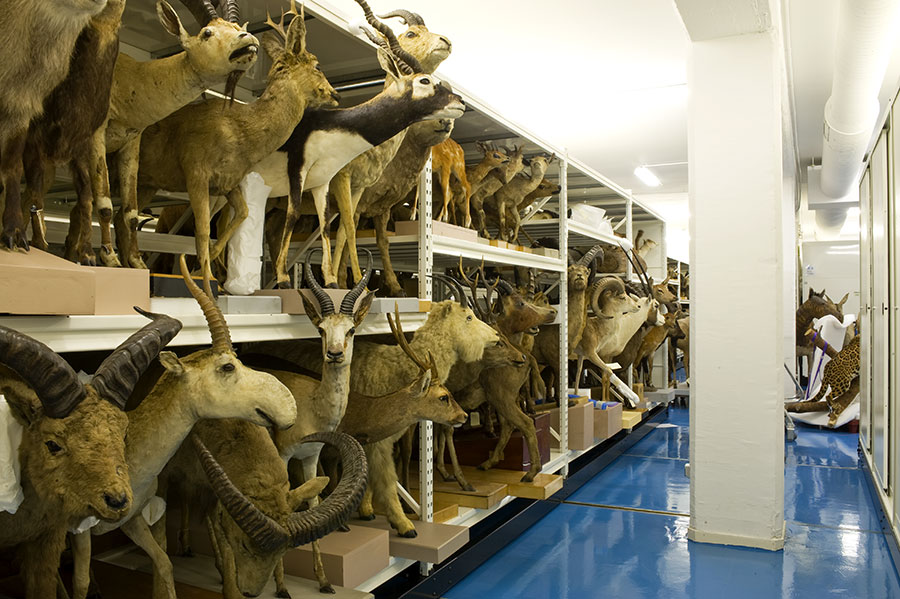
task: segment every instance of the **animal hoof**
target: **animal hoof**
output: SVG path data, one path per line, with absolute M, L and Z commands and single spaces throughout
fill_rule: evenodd
M 133 257 L 129 260 L 129 264 L 131 268 L 138 269 L 149 270 L 149 269 L 140 256 L 136 256 L 138 257 Z
M 278 281 L 276 286 L 280 289 L 290 289 L 290 283 L 289 279 L 284 281 Z
M 415 529 L 414 528 L 406 532 L 402 533 L 398 531 L 398 536 L 405 538 L 415 538 L 417 537 L 417 533 Z
M 369 521 L 376 519 L 374 514 L 360 514 L 358 517 L 360 520 Z
M 340 525 L 336 530 L 340 532 L 350 532 L 350 528 L 348 524 L 344 524 Z
M 457 477 L 451 474 L 446 474 L 448 475 L 442 475 L 445 482 L 452 482 L 457 481 Z
M 291 595 L 289 591 L 286 589 L 280 589 L 282 590 L 277 590 L 275 596 L 282 599 L 291 599 Z
M 49 246 L 43 238 L 33 238 L 31 242 L 31 247 L 33 247 L 46 252 L 49 248 Z
M 533 482 L 535 474 L 527 473 L 521 478 L 520 482 L 529 482 L 527 483 Z
M 478 470 L 486 471 L 490 469 L 491 467 L 490 463 L 485 462 L 477 466 Z
M 29 250 L 29 245 L 22 230 L 17 227 L 15 228 L 4 230 L 2 236 L 2 244 L 6 247 L 12 250 L 19 248 L 26 250 Z
M 475 492 L 476 490 L 471 484 L 467 483 L 465 485 L 461 485 L 462 490 L 469 492 Z
M 324 586 L 320 587 L 319 592 L 322 593 L 331 594 L 335 594 L 336 592 L 334 588 L 329 584 Z

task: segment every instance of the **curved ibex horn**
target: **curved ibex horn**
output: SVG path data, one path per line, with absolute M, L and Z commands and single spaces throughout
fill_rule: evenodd
M 8 367 L 21 377 L 35 391 L 43 406 L 45 414 L 52 418 L 65 418 L 86 396 L 86 391 L 71 366 L 61 357 L 46 345 L 27 335 L 0 325 L 0 363 Z
M 336 448 L 340 455 L 343 470 L 340 482 L 333 492 L 318 506 L 309 510 L 291 514 L 286 524 L 289 541 L 289 546 L 298 546 L 320 539 L 345 523 L 360 504 L 366 487 L 368 473 L 367 462 L 362 446 L 352 437 L 344 433 L 328 432 L 318 432 L 303 438 L 300 443 L 316 442 L 329 444 Z
M 622 294 L 626 293 L 626 288 L 624 283 L 620 278 L 613 276 L 602 278 L 593 284 L 591 288 L 591 306 L 594 311 L 595 316 L 608 319 L 613 317 L 605 315 L 600 308 L 598 303 L 600 294 L 605 290 L 614 289 L 618 294 Z
M 426 25 L 423 19 L 419 14 L 403 9 L 396 9 L 385 14 L 379 16 L 379 18 L 384 19 L 398 17 L 405 25 L 409 26 L 413 25 L 426 26 Z
M 101 396 L 123 410 L 127 401 L 139 379 L 150 364 L 164 347 L 175 337 L 182 327 L 181 322 L 166 315 L 150 313 L 136 307 L 135 310 L 153 321 L 133 334 L 115 349 L 101 364 L 92 378 L 91 383 Z
M 201 465 L 214 492 L 237 525 L 264 551 L 272 551 L 286 546 L 290 538 L 288 532 L 284 527 L 257 508 L 230 480 L 224 470 L 211 454 L 197 434 L 193 433 L 191 437 Z
M 517 293 L 514 287 L 510 283 L 499 277 L 495 282 L 495 283 L 499 284 L 498 290 L 502 294 L 507 295 L 511 295 Z
M 189 11 L 200 26 L 204 27 L 213 20 L 219 18 L 216 8 L 209 0 L 181 0 L 181 2 Z
M 528 271 L 529 274 L 528 279 L 527 293 L 526 298 L 528 302 L 533 302 L 535 298 L 536 288 L 536 280 L 535 271 L 532 267 Z
M 599 253 L 601 260 L 603 257 L 602 245 L 598 244 L 594 246 L 578 260 L 578 264 L 582 266 L 587 266 L 596 260 L 595 258 Z
M 305 277 L 314 296 L 319 304 L 321 316 L 333 315 L 335 311 L 334 305 L 332 300 L 317 281 L 313 274 L 310 262 L 313 252 L 322 250 L 319 248 L 313 248 L 308 251 L 304 264 Z
M 450 276 L 440 273 L 435 273 L 430 276 L 436 279 L 441 280 L 449 286 L 451 290 L 451 295 L 464 307 L 469 307 L 465 293 L 460 282 Z
M 350 316 L 354 315 L 353 314 L 356 301 L 365 289 L 369 281 L 371 275 L 372 257 L 371 251 L 366 248 L 362 248 L 367 255 L 367 262 L 365 270 L 361 278 L 351 290 L 343 299 L 340 308 L 340 313 Z
M 210 293 L 203 292 L 193 280 L 187 267 L 183 253 L 179 259 L 182 276 L 189 291 L 199 305 L 207 322 L 210 331 L 213 349 L 222 350 L 232 350 L 232 345 L 230 335 L 224 316 L 214 301 Z M 204 285 L 208 285 L 207 280 Z
M 240 17 L 241 19 L 240 9 L 237 0 L 225 0 L 224 19 L 229 22 L 240 25 Z
M 403 49 L 400 45 L 396 37 L 391 28 L 377 19 L 365 0 L 356 0 L 363 10 L 367 22 L 387 39 L 388 44 L 393 55 L 397 59 L 400 64 L 398 65 L 405 74 L 424 73 L 424 69 L 418 59 Z

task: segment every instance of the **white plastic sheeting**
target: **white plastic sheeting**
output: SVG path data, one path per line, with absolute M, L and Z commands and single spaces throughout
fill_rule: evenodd
M 260 281 L 262 262 L 265 207 L 267 199 L 272 188 L 266 185 L 262 177 L 257 172 L 250 172 L 241 182 L 241 189 L 248 207 L 248 216 L 238 227 L 228 243 L 228 278 L 224 286 L 227 292 L 234 295 L 249 295 L 260 289 Z
M 18 450 L 22 439 L 23 429 L 22 425 L 13 417 L 10 406 L 2 395 L 0 395 L 0 447 L 0 511 L 15 513 L 22 502 L 24 497 L 21 485 L 20 471 L 21 467 Z

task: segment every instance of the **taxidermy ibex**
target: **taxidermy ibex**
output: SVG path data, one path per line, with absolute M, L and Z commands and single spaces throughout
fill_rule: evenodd
M 104 9 L 106 0 L 62 0 L 58 2 L 47 2 L 43 0 L 8 0 L 0 13 L 0 48 L 4 49 L 3 58 L 0 62 L 0 185 L 5 191 L 6 200 L 2 220 L 3 227 L 0 243 L 9 248 L 28 248 L 21 211 L 20 180 L 22 176 L 22 159 L 29 123 L 42 112 L 45 99 L 66 76 L 76 39 L 92 17 Z
M 181 323 L 167 316 L 143 313 L 153 319 L 150 323 L 132 335 L 105 359 L 88 384 L 82 384 L 69 364 L 49 348 L 33 338 L 0 326 L 0 388 L 16 419 L 24 428 L 19 454 L 24 499 L 15 514 L 0 512 L 0 548 L 17 547 L 21 559 L 27 599 L 44 599 L 55 596 L 59 557 L 65 545 L 66 532 L 98 520 L 115 521 L 128 514 L 133 502 L 124 440 L 128 419 L 124 411 L 125 404 L 140 376 L 160 351 L 180 331 Z
M 317 58 L 306 50 L 306 24 L 301 15 L 291 21 L 282 44 L 267 35 L 263 37 L 263 46 L 273 59 L 266 88 L 261 97 L 249 104 L 226 105 L 224 100 L 209 100 L 187 106 L 146 130 L 142 136 L 138 177 L 139 186 L 150 195 L 157 189 L 188 192 L 195 219 L 195 240 L 201 273 L 211 278 L 210 260 L 219 256 L 236 228 L 247 216 L 247 206 L 239 185 L 244 176 L 263 158 L 278 149 L 288 138 L 301 119 L 306 108 L 337 104 L 337 94 L 318 67 Z M 210 215 L 209 198 L 211 193 L 225 195 L 234 215 L 224 230 L 220 228 L 216 245 L 210 249 Z
M 215 302 L 192 281 L 182 254 L 180 262 L 185 283 L 204 314 L 210 331 L 213 346 L 180 358 L 170 352 L 160 352 L 157 368 L 142 379 L 143 384 L 152 385 L 152 389 L 135 409 L 128 413 L 129 432 L 125 449 L 135 506 L 125 518 L 113 523 L 102 523 L 90 531 L 75 535 L 75 573 L 73 579 L 74 599 L 84 599 L 88 590 L 91 543 L 90 534 L 103 534 L 119 527 L 150 556 L 166 599 L 175 599 L 172 565 L 164 549 L 155 540 L 140 510 L 156 495 L 156 478 L 199 420 L 237 418 L 278 430 L 292 426 L 297 416 L 296 406 L 289 390 L 273 376 L 246 368 L 236 357 L 224 317 Z

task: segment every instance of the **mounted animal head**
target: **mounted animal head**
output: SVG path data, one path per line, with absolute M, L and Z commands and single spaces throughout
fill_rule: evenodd
M 69 364 L 47 346 L 28 336 L 0 326 L 0 388 L 24 432 L 19 451 L 22 463 L 23 482 L 34 489 L 33 500 L 43 504 L 35 513 L 49 513 L 51 518 L 62 517 L 71 528 L 89 517 L 112 521 L 122 518 L 132 506 L 132 492 L 125 455 L 125 436 L 128 419 L 124 412 L 125 403 L 141 375 L 159 352 L 180 331 L 181 323 L 167 316 L 141 312 L 153 321 L 133 334 L 105 359 L 88 384 L 82 384 Z
M 570 293 L 574 291 L 584 291 L 592 278 L 596 270 L 595 262 L 598 260 L 602 263 L 604 256 L 602 248 L 599 244 L 594 246 L 586 253 L 581 258 L 576 261 L 569 257 L 569 264 L 567 273 L 568 288 Z
M 227 78 L 226 95 L 231 96 L 240 77 L 255 64 L 259 49 L 259 40 L 246 30 L 246 24 L 239 23 L 240 15 L 236 0 L 225 0 L 225 18 L 220 17 L 208 0 L 181 0 L 191 12 L 201 28 L 197 35 L 192 36 L 187 32 L 173 8 L 164 0 L 159 0 L 156 7 L 159 20 L 167 31 L 178 39 L 181 46 L 185 50 L 188 62 L 193 70 L 202 80 L 217 83 Z
M 499 179 L 505 184 L 510 182 L 517 174 L 523 170 L 524 166 L 524 146 L 514 146 L 508 153 L 509 159 L 505 166 L 495 170 L 496 174 L 499 170 Z
M 272 60 L 268 76 L 267 92 L 285 87 L 289 87 L 296 96 L 309 98 L 307 108 L 337 107 L 339 96 L 320 69 L 318 59 L 306 49 L 306 26 L 303 11 L 298 15 L 292 0 L 290 12 L 283 14 L 277 24 L 268 15 L 266 23 L 274 30 L 261 36 L 261 44 Z M 287 14 L 295 15 L 286 28 L 284 23 Z
M 798 308 L 796 314 L 796 322 L 797 340 L 798 344 L 804 343 L 803 339 L 803 335 L 805 331 L 811 324 L 814 319 L 830 315 L 841 321 L 843 320 L 842 308 L 850 294 L 845 294 L 840 303 L 836 304 L 827 296 L 824 289 L 820 292 L 815 292 L 811 287 L 807 298 Z
M 372 254 L 368 249 L 364 249 L 367 255 L 367 264 L 362 278 L 343 298 L 339 311 L 335 312 L 334 303 L 315 278 L 310 265 L 311 256 L 316 249 L 312 249 L 308 252 L 304 267 L 306 279 L 318 305 L 310 301 L 304 294 L 300 294 L 306 313 L 322 338 L 323 363 L 334 365 L 344 364 L 349 366 L 352 360 L 353 342 L 357 327 L 362 323 L 368 313 L 375 296 L 374 292 L 367 292 L 360 302 L 359 307 L 355 309 L 356 302 L 365 289 L 371 274 Z
M 473 362 L 482 358 L 485 349 L 499 342 L 499 335 L 491 326 L 479 319 L 467 303 L 466 296 L 461 284 L 456 280 L 444 275 L 435 274 L 434 277 L 444 280 L 448 285 L 454 299 L 433 303 L 426 322 L 422 327 L 440 331 L 448 343 L 452 344 L 460 360 L 464 362 Z
M 522 203 L 527 205 L 537 200 L 558 194 L 561 190 L 561 186 L 545 178 L 544 178 L 534 190 L 527 195 L 525 197 Z
M 617 276 L 607 276 L 599 279 L 593 283 L 590 290 L 591 306 L 596 317 L 603 319 L 611 319 L 621 315 L 631 314 L 640 310 L 641 305 L 638 298 L 627 293 L 624 282 Z
M 423 18 L 418 14 L 407 10 L 397 9 L 383 15 L 378 15 L 380 19 L 399 18 L 403 24 L 407 26 L 407 30 L 400 34 L 399 41 L 401 47 L 421 63 L 425 73 L 433 73 L 437 68 L 451 53 L 452 45 L 449 39 L 444 36 L 430 32 L 426 26 Z M 356 0 L 367 14 L 367 20 L 371 11 L 363 0 Z
M 541 306 L 529 300 L 506 281 L 498 279 L 500 314 L 497 319 L 499 329 L 509 335 L 524 332 L 531 334 L 537 334 L 539 325 L 548 324 L 555 320 L 557 312 L 555 308 L 548 306 Z
M 510 159 L 505 150 L 499 149 L 493 144 L 489 144 L 481 141 L 476 141 L 476 147 L 483 153 L 482 165 L 492 168 L 495 168 L 507 163 Z
M 154 389 L 174 393 L 186 390 L 195 395 L 203 395 L 208 401 L 193 401 L 198 417 L 205 419 L 240 418 L 261 426 L 282 429 L 292 426 L 296 419 L 296 403 L 290 391 L 272 375 L 247 368 L 235 355 L 225 317 L 211 298 L 211 293 L 205 293 L 192 281 L 183 254 L 180 258 L 181 271 L 187 288 L 200 306 L 210 330 L 212 346 L 181 358 L 170 352 L 161 352 L 158 359 L 165 371 Z
M 454 425 L 464 423 L 467 417 L 466 412 L 456 403 L 448 389 L 436 379 L 437 368 L 433 356 L 429 354 L 429 363 L 424 362 L 411 348 L 403 332 L 398 308 L 395 303 L 395 321 L 390 314 L 386 315 L 392 332 L 399 345 L 419 369 L 419 374 L 412 382 L 396 392 L 392 393 L 391 406 L 410 406 L 410 425 L 421 419 L 430 420 L 439 424 Z
M 661 304 L 669 304 L 677 301 L 678 299 L 669 287 L 669 281 L 671 277 L 668 273 L 665 280 L 658 284 L 653 284 L 652 279 L 650 281 L 653 293 L 653 297 Z
M 192 435 L 192 442 L 211 486 L 219 500 L 212 518 L 218 542 L 229 550 L 233 559 L 237 587 L 245 597 L 255 597 L 262 593 L 278 562 L 287 550 L 320 539 L 346 522 L 361 501 L 367 478 L 367 465 L 362 446 L 348 435 L 330 432 L 320 432 L 305 437 L 300 443 L 325 443 L 338 449 L 344 471 L 335 490 L 316 507 L 302 512 L 296 511 L 308 500 L 318 495 L 328 482 L 328 477 L 317 477 L 295 489 L 290 489 L 285 465 L 275 453 L 267 464 L 253 465 L 260 469 L 271 468 L 277 487 L 273 489 L 269 481 L 260 480 L 260 489 L 238 489 L 229 479 L 224 469 L 206 448 L 197 435 Z

